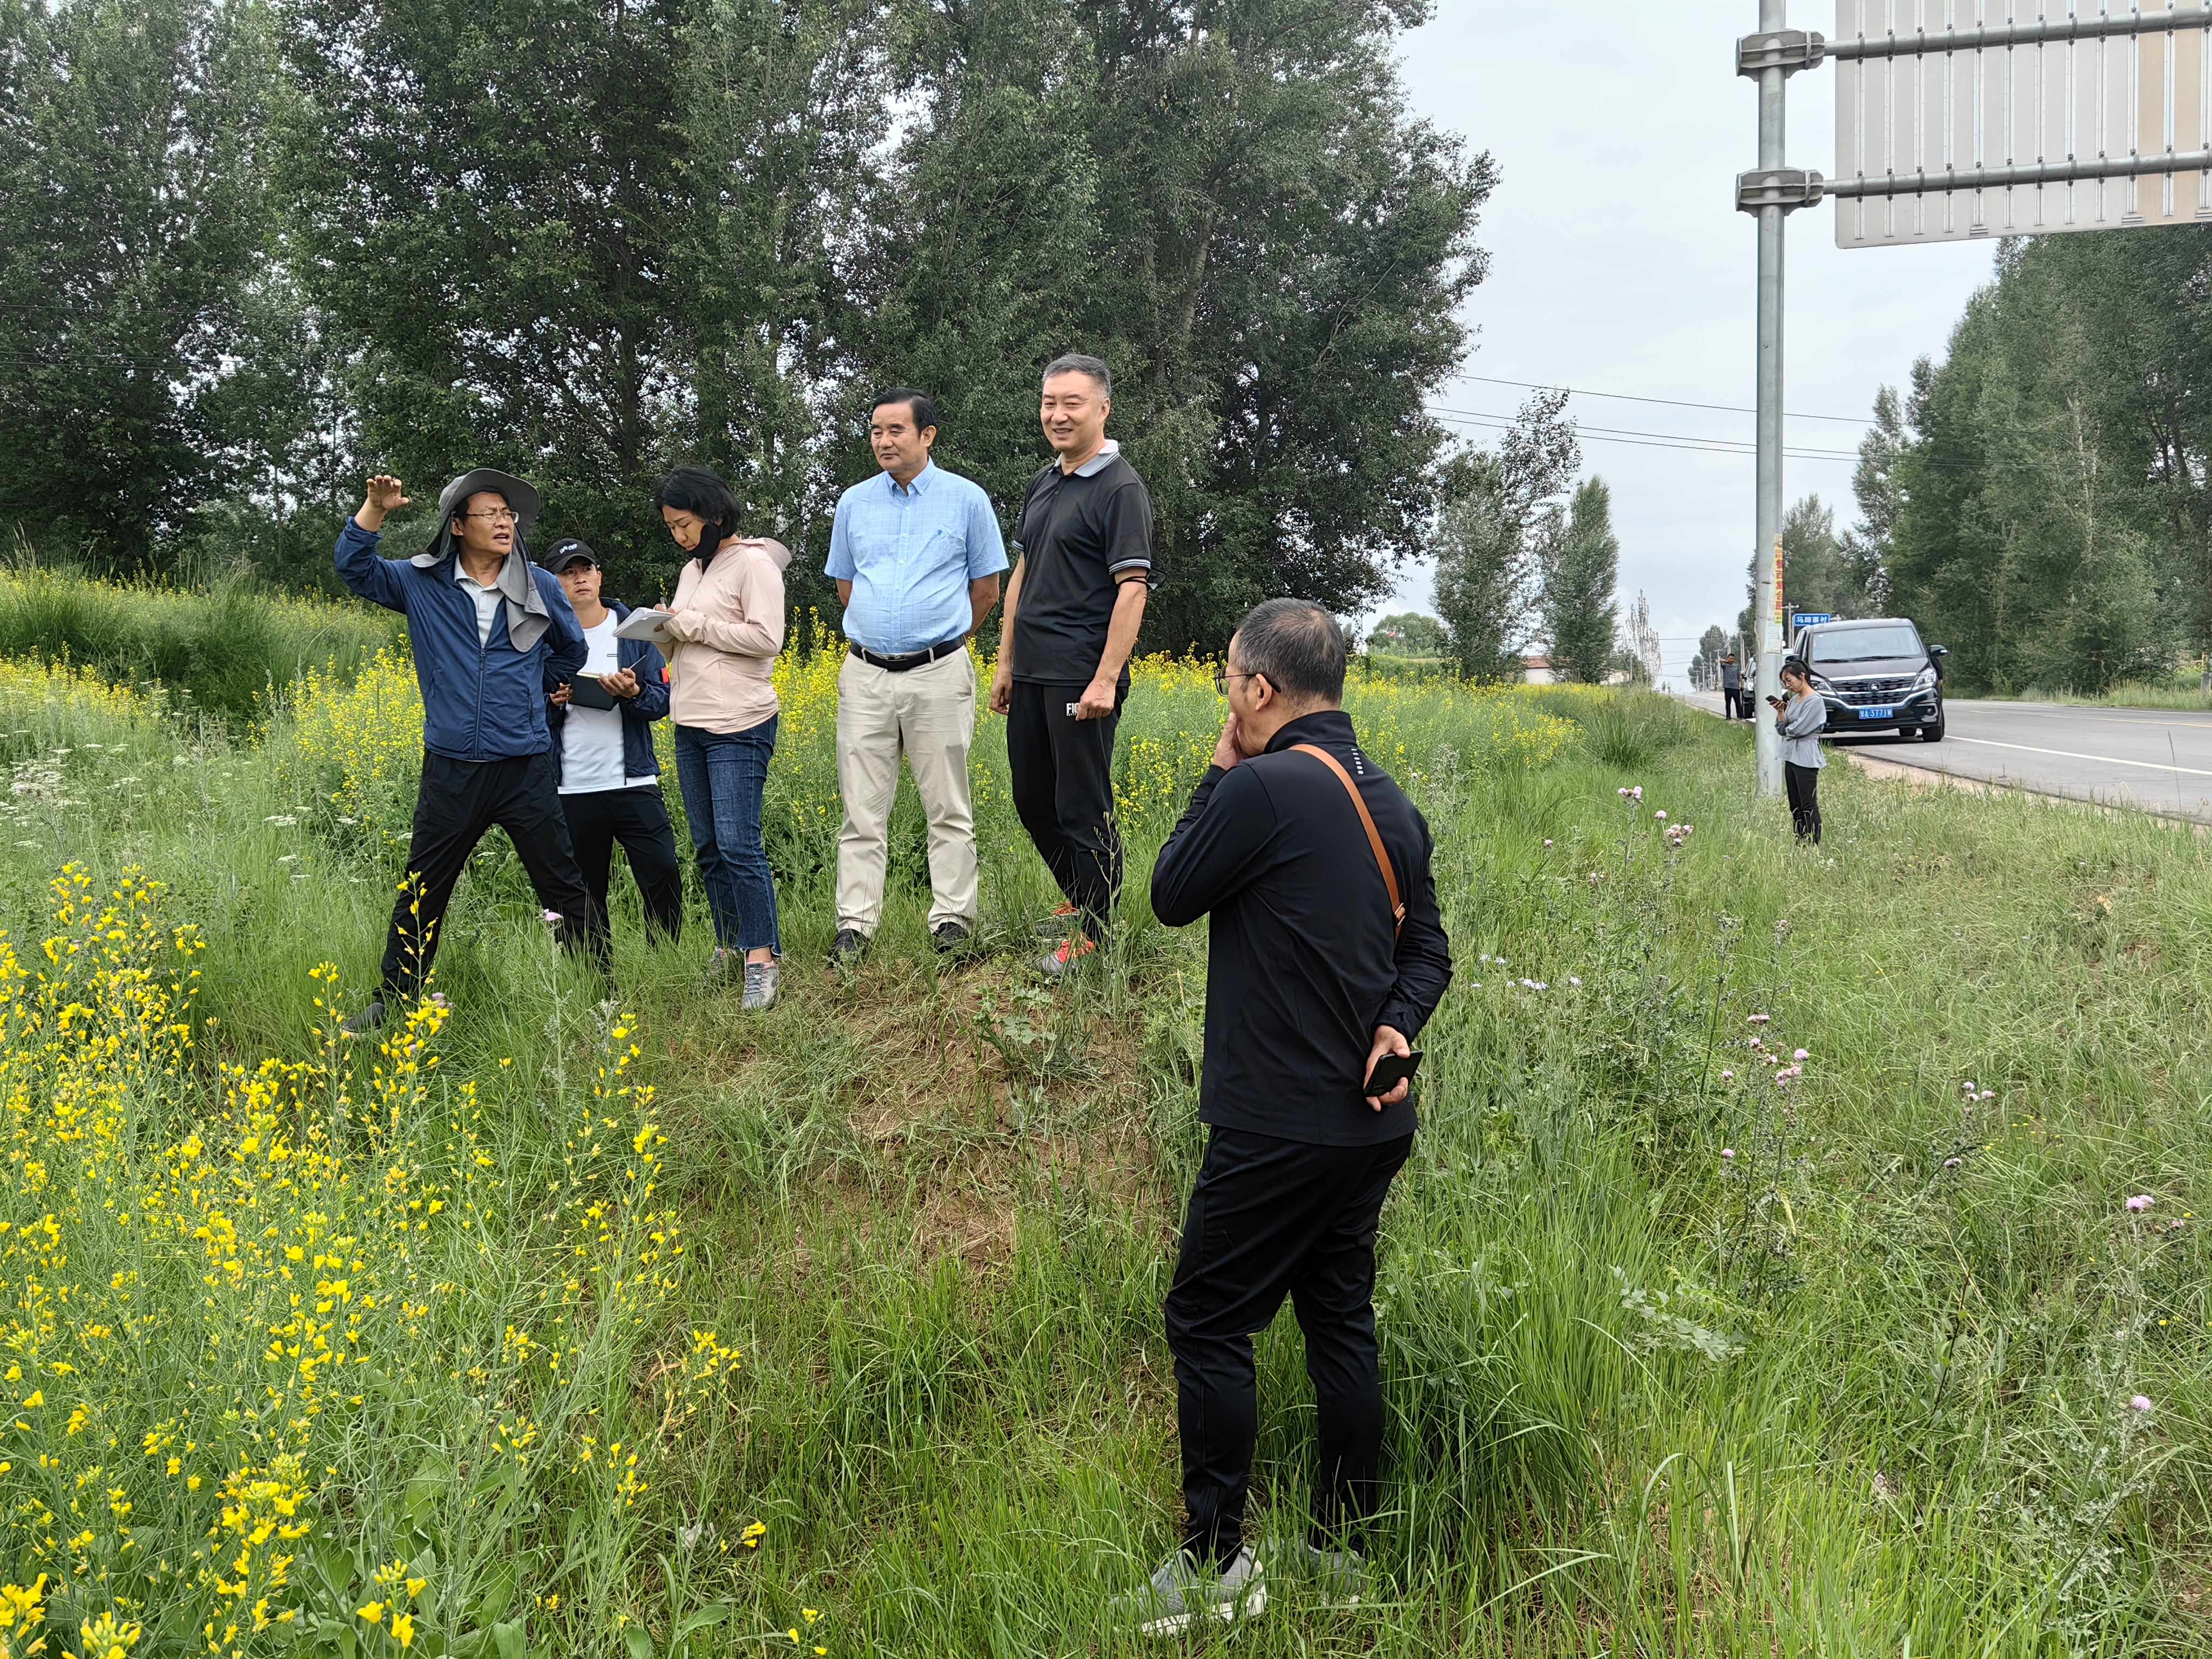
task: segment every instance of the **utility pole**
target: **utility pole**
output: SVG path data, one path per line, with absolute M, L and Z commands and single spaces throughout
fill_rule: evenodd
M 1821 178 L 1786 166 L 1786 93 L 1788 76 L 1821 61 L 1821 37 L 1786 29 L 1786 0 L 1759 0 L 1760 33 L 1738 41 L 1738 73 L 1757 81 L 1759 97 L 1759 167 L 1738 179 L 1737 206 L 1758 217 L 1756 488 L 1753 626 L 1756 648 L 1751 666 L 1755 711 L 1765 709 L 1766 698 L 1780 694 L 1779 668 L 1784 641 L 1779 552 L 1784 495 L 1784 225 L 1787 213 L 1820 200 Z M 1784 792 L 1780 738 L 1771 722 L 1754 715 L 1758 793 L 1771 799 Z

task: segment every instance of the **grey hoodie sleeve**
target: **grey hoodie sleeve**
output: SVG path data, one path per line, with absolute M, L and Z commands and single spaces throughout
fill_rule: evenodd
M 1826 726 L 1826 714 L 1824 699 L 1816 693 L 1801 696 L 1776 715 L 1776 728 L 1784 738 L 1795 738 L 1818 736 Z

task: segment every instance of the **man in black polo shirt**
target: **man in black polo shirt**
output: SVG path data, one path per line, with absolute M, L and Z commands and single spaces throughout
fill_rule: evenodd
M 1122 879 L 1122 846 L 1113 817 L 1112 757 L 1119 713 L 1128 688 L 1127 667 L 1156 574 L 1152 552 L 1152 514 L 1146 488 L 1104 432 L 1112 402 L 1108 365 L 1095 357 L 1070 354 L 1048 365 L 1042 378 L 1041 424 L 1058 459 L 1033 478 L 1025 494 L 1015 541 L 1021 556 L 1005 595 L 1000 653 L 990 693 L 990 708 L 1006 717 L 1011 789 L 1018 815 L 1067 902 L 1042 931 L 1060 943 L 1040 963 L 1048 976 L 1063 976 L 1101 943 Z
M 1211 1129 L 1164 1313 L 1176 1378 L 1187 1525 L 1184 1545 L 1122 1610 L 1147 1633 L 1170 1634 L 1199 1620 L 1231 1620 L 1258 1611 L 1266 1600 L 1259 1562 L 1240 1535 L 1258 1419 L 1252 1336 L 1270 1324 L 1287 1293 L 1303 1330 L 1316 1397 L 1319 1460 L 1311 1529 L 1297 1564 L 1339 1599 L 1356 1592 L 1362 1571 L 1350 1536 L 1376 1506 L 1384 1419 L 1372 1298 L 1377 1220 L 1392 1180 L 1409 1154 L 1416 1121 L 1407 1082 L 1370 1089 L 1378 1061 L 1406 1054 L 1448 987 L 1452 969 L 1431 872 L 1431 837 L 1419 811 L 1363 751 L 1340 702 L 1346 668 L 1344 637 L 1329 613 L 1306 601 L 1275 599 L 1254 608 L 1232 641 L 1222 679 L 1231 712 L 1212 760 L 1152 872 L 1154 912 L 1169 927 L 1211 917 L 1200 1118 Z

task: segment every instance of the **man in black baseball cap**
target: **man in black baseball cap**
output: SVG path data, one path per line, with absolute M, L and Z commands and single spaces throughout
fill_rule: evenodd
M 681 865 L 662 791 L 650 725 L 670 710 L 668 672 L 661 653 L 649 640 L 621 639 L 616 631 L 630 608 L 602 600 L 603 570 L 594 550 L 580 539 L 567 537 L 552 544 L 544 563 L 558 579 L 585 636 L 587 657 L 580 671 L 549 694 L 549 720 L 554 739 L 560 801 L 595 915 L 606 915 L 613 845 L 622 844 L 640 894 L 649 937 L 672 944 L 680 934 L 682 915 Z
M 392 913 L 376 998 L 344 1024 L 355 1035 L 383 1024 L 389 1000 L 420 995 L 438 944 L 441 925 L 461 868 L 485 833 L 495 825 L 507 830 L 544 908 L 556 917 L 563 945 L 605 959 L 606 925 L 586 891 L 558 799 L 544 687 L 574 677 L 586 658 L 581 629 L 557 580 L 530 563 L 521 538 L 540 507 L 538 493 L 523 480 L 494 469 L 473 469 L 441 490 L 439 528 L 429 547 L 409 559 L 380 558 L 376 550 L 386 515 L 410 504 L 400 479 L 386 474 L 369 478 L 363 504 L 343 528 L 333 551 L 337 573 L 354 593 L 406 615 L 425 718 L 422 770 L 404 882 Z

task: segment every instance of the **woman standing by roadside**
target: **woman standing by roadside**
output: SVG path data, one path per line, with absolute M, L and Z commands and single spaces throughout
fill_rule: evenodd
M 679 468 L 655 492 L 664 520 L 678 546 L 695 555 L 682 570 L 663 631 L 674 644 L 669 653 L 678 781 L 717 939 L 713 972 L 719 980 L 742 964 L 743 1008 L 765 1010 L 777 994 L 780 950 L 776 895 L 761 834 L 764 784 L 777 737 L 779 705 L 772 681 L 773 665 L 784 641 L 784 574 L 791 552 L 777 540 L 739 536 L 737 501 L 723 480 L 704 469 Z
M 1808 664 L 1793 655 L 1784 662 L 1779 677 L 1790 701 L 1771 697 L 1776 728 L 1782 738 L 1785 787 L 1796 834 L 1800 842 L 1808 840 L 1817 848 L 1821 839 L 1821 822 L 1817 793 L 1820 772 L 1826 765 L 1819 738 L 1826 723 L 1826 701 L 1812 687 Z

